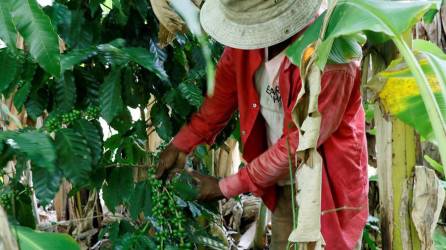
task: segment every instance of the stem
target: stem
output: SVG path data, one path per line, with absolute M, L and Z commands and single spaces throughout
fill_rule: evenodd
M 175 202 L 176 202 L 174 198 L 170 193 L 165 187 L 163 187 L 163 191 L 166 192 L 170 199 L 174 201 Z M 180 242 L 182 246 L 184 243 L 184 237 L 180 237 Z M 180 222 L 178 225 L 180 230 L 184 229 L 183 228 Z M 175 210 L 175 215 L 178 216 L 179 216 L 179 214 L 177 210 Z
M 294 184 L 293 169 L 291 157 L 291 151 L 290 153 L 288 138 L 287 139 L 288 158 L 289 170 L 291 186 L 291 192 L 292 206 L 293 224 L 293 228 L 294 230 L 297 226 L 297 212 L 295 206 L 294 186 Z
M 290 184 L 291 192 L 292 211 L 293 221 L 293 229 L 296 229 L 297 227 L 297 216 L 298 210 L 297 212 L 296 205 L 294 187 L 293 165 L 292 163 L 291 156 L 291 152 L 289 144 L 289 139 L 287 135 L 287 141 L 286 139 L 287 144 L 288 158 L 289 170 L 290 178 L 291 186 Z M 294 246 L 294 250 L 298 250 L 298 247 L 296 243 Z M 291 242 L 288 242 L 287 246 L 287 250 L 289 247 L 289 243 Z
M 146 223 L 142 230 L 142 233 L 145 233 L 146 232 L 148 227 L 150 223 L 151 222 L 146 222 Z
M 407 64 L 415 78 L 422 98 L 424 103 L 431 122 L 434 133 L 437 140 L 440 154 L 442 160 L 442 164 L 446 166 L 446 124 L 438 104 L 435 98 L 434 94 L 426 77 L 422 69 L 407 43 L 406 44 L 401 36 L 396 36 L 393 40 Z M 445 176 L 446 174 L 446 168 L 444 168 Z
M 209 44 L 207 40 L 206 36 L 202 35 L 198 37 L 198 38 L 202 51 L 202 53 L 204 57 L 206 62 L 207 76 L 207 95 L 212 96 L 214 92 L 215 67 L 212 61 L 212 53 L 210 47 L 209 49 Z
M 76 195 L 77 202 L 78 204 L 77 203 L 79 215 L 83 214 L 82 213 L 82 208 L 81 204 L 82 205 L 81 201 L 80 192 L 77 192 Z

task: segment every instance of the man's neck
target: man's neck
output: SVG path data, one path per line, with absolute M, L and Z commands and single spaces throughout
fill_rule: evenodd
M 276 56 L 283 51 L 291 44 L 292 40 L 291 38 L 290 38 L 285 41 L 275 45 L 271 46 L 267 48 L 268 50 L 268 56 L 267 60 L 270 60 Z

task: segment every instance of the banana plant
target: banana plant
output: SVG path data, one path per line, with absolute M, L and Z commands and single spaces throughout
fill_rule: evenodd
M 391 63 L 386 70 L 379 73 L 372 78 L 367 85 L 377 96 L 386 112 L 391 114 L 412 127 L 425 139 L 434 142 L 436 141 L 428 114 L 417 86 L 416 80 L 408 66 L 402 58 L 398 58 Z M 435 70 L 431 65 L 426 57 L 420 53 L 416 53 L 417 60 L 428 80 L 437 102 L 440 103 L 440 108 L 443 116 L 446 116 L 446 106 L 441 105 L 446 100 L 442 94 L 443 80 L 435 76 Z M 429 46 L 434 46 L 430 42 L 422 41 L 424 43 Z M 416 39 L 413 44 L 420 43 Z
M 322 70 L 325 66 L 336 40 L 357 34 L 364 33 L 369 41 L 373 43 L 381 43 L 385 41 L 392 40 L 398 49 L 405 62 L 412 73 L 432 127 L 433 133 L 439 148 L 443 164 L 446 164 L 446 127 L 445 116 L 440 107 L 445 105 L 445 99 L 436 99 L 427 77 L 410 46 L 404 39 L 408 31 L 419 21 L 424 17 L 430 18 L 441 7 L 441 1 L 394 1 L 372 0 L 337 0 L 336 7 L 330 17 L 322 42 L 315 52 L 317 56 L 317 64 Z M 287 51 L 287 55 L 293 63 L 300 66 L 308 48 L 319 37 L 325 16 L 321 15 L 315 22 Z M 444 90 L 444 73 L 441 69 L 444 65 L 444 53 L 433 45 L 416 41 L 412 47 L 425 55 L 436 77 Z

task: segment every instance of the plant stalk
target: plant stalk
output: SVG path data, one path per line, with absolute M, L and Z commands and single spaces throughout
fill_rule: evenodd
M 298 224 L 297 218 L 298 210 L 297 212 L 296 204 L 294 187 L 295 183 L 294 181 L 293 170 L 293 166 L 291 157 L 291 153 L 288 135 L 286 140 L 287 144 L 288 157 L 289 171 L 290 176 L 291 202 L 292 209 L 293 225 L 293 230 L 297 228 L 297 222 Z M 298 245 L 296 244 L 294 244 L 294 250 L 298 250 Z M 289 250 L 289 243 L 291 242 L 288 242 L 287 250 L 288 248 Z
M 397 35 L 393 40 L 407 64 L 415 78 L 422 98 L 426 108 L 429 118 L 431 122 L 434 133 L 438 143 L 439 151 L 441 156 L 442 164 L 446 166 L 446 123 L 434 95 L 427 78 L 422 69 L 415 56 L 412 52 L 408 44 L 404 42 L 403 37 Z M 446 176 L 446 167 L 443 172 Z

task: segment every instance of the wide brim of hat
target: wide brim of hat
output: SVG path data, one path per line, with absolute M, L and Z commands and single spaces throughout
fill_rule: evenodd
M 243 24 L 235 22 L 226 18 L 221 6 L 220 0 L 206 0 L 200 12 L 200 21 L 203 28 L 207 33 L 217 41 L 222 44 L 229 47 L 248 50 L 253 49 L 265 48 L 283 42 L 305 28 L 318 11 L 322 0 L 313 0 L 303 1 L 302 4 L 293 4 L 283 13 L 265 22 L 250 24 Z

